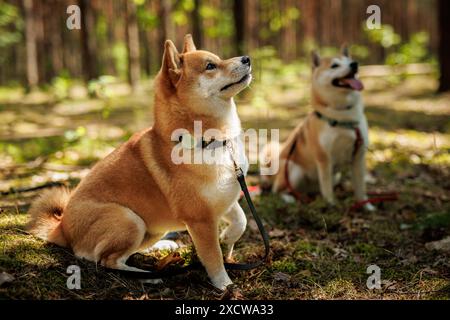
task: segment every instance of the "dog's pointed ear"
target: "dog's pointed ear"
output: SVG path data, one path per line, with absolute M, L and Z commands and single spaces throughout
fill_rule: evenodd
M 313 68 L 315 68 L 319 66 L 320 64 L 320 56 L 317 51 L 316 52 L 315 50 L 311 52 L 312 62 Z
M 193 51 L 196 51 L 196 47 L 194 43 L 193 38 L 191 34 L 186 34 L 184 38 L 184 42 L 183 49 L 182 54 Z
M 172 85 L 175 86 L 177 83 L 181 75 L 181 68 L 180 70 L 181 62 L 180 55 L 177 50 L 175 46 L 171 40 L 166 40 L 161 71 L 169 78 Z
M 340 50 L 342 55 L 346 57 L 349 57 L 350 55 L 348 46 L 345 42 L 341 47 L 341 49 Z

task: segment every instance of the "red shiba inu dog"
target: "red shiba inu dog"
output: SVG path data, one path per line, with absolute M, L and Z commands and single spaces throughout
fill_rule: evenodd
M 174 139 L 173 132 L 183 127 L 192 133 L 193 121 L 201 121 L 203 129 L 216 129 L 222 136 L 222 141 L 233 139 L 241 133 L 241 127 L 233 97 L 250 84 L 252 78 L 250 58 L 246 56 L 223 60 L 214 54 L 196 49 L 191 36 L 187 35 L 184 41 L 184 49 L 180 54 L 171 41 L 167 39 L 161 69 L 155 80 L 154 126 L 136 134 L 104 159 L 97 163 L 91 171 L 72 192 L 64 189 L 52 189 L 45 192 L 33 204 L 30 210 L 31 219 L 28 226 L 31 233 L 48 241 L 71 248 L 77 257 L 100 263 L 105 267 L 132 271 L 143 271 L 126 264 L 128 257 L 132 254 L 150 247 L 170 231 L 187 230 L 191 236 L 199 257 L 215 287 L 222 289 L 232 283 L 225 269 L 219 239 L 227 245 L 226 258 L 231 258 L 234 243 L 241 237 L 246 227 L 246 217 L 238 202 L 240 188 L 235 175 L 232 156 L 224 151 L 222 164 L 208 164 L 174 163 L 172 156 L 175 145 L 184 145 L 185 141 Z M 219 222 L 223 218 L 228 224 L 219 237 Z M 203 136 L 202 141 L 208 142 L 211 137 Z M 239 151 L 243 149 L 239 145 L 232 149 Z
M 346 164 L 351 164 L 354 191 L 357 202 L 367 200 L 365 180 L 366 169 L 365 162 L 365 156 L 368 143 L 368 126 L 364 111 L 364 106 L 360 92 L 363 88 L 363 84 L 357 77 L 358 63 L 351 58 L 347 48 L 343 47 L 339 56 L 328 58 L 321 58 L 317 53 L 313 53 L 312 90 L 312 103 L 313 111 L 292 132 L 285 143 L 280 146 L 271 143 L 263 151 L 263 155 L 266 159 L 266 164 L 275 157 L 279 157 L 280 163 L 280 169 L 275 176 L 262 176 L 263 187 L 269 187 L 274 192 L 290 191 L 294 190 L 313 191 L 318 186 L 323 197 L 331 204 L 335 203 L 334 190 L 334 171 Z M 371 203 L 366 203 L 365 208 L 369 210 L 375 210 Z

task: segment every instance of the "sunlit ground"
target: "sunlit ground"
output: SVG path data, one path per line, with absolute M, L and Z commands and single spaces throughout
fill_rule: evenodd
M 272 237 L 272 263 L 266 268 L 231 274 L 244 298 L 255 299 L 429 299 L 450 297 L 450 255 L 448 247 L 431 244 L 450 235 L 450 171 L 450 95 L 434 95 L 438 83 L 431 74 L 405 77 L 363 77 L 366 89 L 364 93 L 371 140 L 367 162 L 370 170 L 369 189 L 373 191 L 398 191 L 400 196 L 399 201 L 382 203 L 376 213 L 347 212 L 352 202 L 351 187 L 346 178 L 337 189 L 339 206 L 330 208 L 318 198 L 309 205 L 286 204 L 278 196 L 264 196 L 255 198 L 258 210 L 265 220 Z M 0 191 L 38 186 L 54 180 L 74 187 L 97 160 L 102 158 L 137 130 L 152 124 L 152 84 L 149 80 L 140 94 L 127 95 L 127 87 L 119 84 L 112 92 L 125 94 L 101 99 L 86 99 L 81 88 L 72 92 L 73 99 L 57 100 L 51 94 L 41 92 L 26 96 L 21 89 L 0 88 Z M 43 243 L 23 231 L 28 205 L 37 192 L 23 192 L 0 197 L 0 270 L 14 275 L 15 279 L 10 285 L 0 287 L 0 298 L 68 298 L 73 299 L 136 298 L 218 298 L 202 272 L 195 272 L 165 280 L 160 286 L 145 285 L 101 271 L 96 271 L 95 265 L 78 260 L 67 250 Z M 244 128 L 279 128 L 283 139 L 308 111 L 309 91 L 308 78 L 291 71 L 282 75 L 256 74 L 257 81 L 238 98 L 238 108 Z M 237 259 L 256 259 L 255 253 L 262 253 L 262 246 L 254 222 L 250 219 L 248 230 L 237 246 Z M 66 266 L 79 263 L 84 271 L 81 291 L 71 291 L 66 288 Z M 369 290 L 366 286 L 366 267 L 375 263 L 381 268 L 382 290 Z M 257 183 L 254 166 L 249 181 Z

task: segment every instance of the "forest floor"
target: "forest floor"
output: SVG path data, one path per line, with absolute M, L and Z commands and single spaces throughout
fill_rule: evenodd
M 368 189 L 372 191 L 397 191 L 400 200 L 379 205 L 376 212 L 348 212 L 353 200 L 347 176 L 337 188 L 338 205 L 330 208 L 318 197 L 310 204 L 287 204 L 277 195 L 255 196 L 255 203 L 271 236 L 271 264 L 251 271 L 229 273 L 239 290 L 232 293 L 231 297 L 249 299 L 450 299 L 450 254 L 448 242 L 440 241 L 450 235 L 450 96 L 434 95 L 437 82 L 433 76 L 424 76 L 364 78 L 366 111 L 369 122 L 371 143 L 367 158 L 370 175 Z M 89 170 L 92 165 L 129 137 L 131 133 L 152 124 L 151 109 L 151 82 L 141 94 L 95 99 L 73 99 L 57 100 L 47 93 L 35 93 L 26 97 L 20 89 L 0 88 L 0 191 L 16 190 L 58 181 L 73 187 Z M 29 191 L 0 195 L 0 270 L 13 276 L 14 280 L 0 286 L 0 299 L 217 299 L 225 298 L 211 287 L 204 271 L 196 271 L 166 279 L 159 285 L 146 284 L 107 272 L 95 264 L 77 259 L 69 250 L 45 243 L 24 231 L 29 204 L 39 191 Z M 238 108 L 244 128 L 280 128 L 283 139 L 308 111 L 309 92 L 307 80 L 288 73 L 271 86 L 273 78 L 263 78 L 238 99 Z M 263 253 L 263 246 L 254 221 L 249 217 L 249 226 L 236 248 L 236 260 L 254 260 Z M 66 285 L 68 265 L 81 266 L 81 290 L 69 290 Z M 366 282 L 369 275 L 366 271 L 369 265 L 377 265 L 381 271 L 382 289 L 368 289 Z M 137 255 L 132 258 L 135 265 L 151 264 L 168 253 L 159 251 L 148 256 Z M 189 237 L 184 234 L 179 242 L 185 245 L 181 250 L 186 256 L 191 250 Z M 250 184 L 257 183 L 256 170 L 254 166 L 248 179 Z

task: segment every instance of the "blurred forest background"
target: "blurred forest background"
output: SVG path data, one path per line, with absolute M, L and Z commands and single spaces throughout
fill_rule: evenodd
M 365 87 L 363 93 L 371 143 L 367 154 L 368 190 L 378 192 L 397 191 L 400 200 L 378 204 L 376 213 L 349 212 L 353 199 L 349 176 L 345 175 L 336 189 L 338 204 L 331 208 L 318 197 L 310 204 L 286 203 L 277 195 L 254 196 L 255 203 L 271 236 L 272 262 L 264 268 L 230 275 L 241 290 L 242 299 L 450 299 L 450 91 L 450 1 L 444 0 L 111 0 L 0 0 L 0 299 L 218 299 L 204 273 L 194 272 L 165 280 L 164 285 L 150 286 L 106 272 L 98 266 L 78 259 L 68 250 L 45 243 L 24 232 L 29 205 L 42 189 L 58 184 L 74 188 L 97 161 L 103 158 L 137 131 L 152 126 L 153 79 L 160 67 L 164 39 L 173 39 L 180 50 L 183 36 L 191 32 L 198 48 L 209 50 L 224 58 L 245 54 L 252 57 L 254 81 L 236 99 L 243 128 L 279 129 L 282 140 L 310 110 L 310 51 L 318 48 L 323 55 L 337 54 L 342 42 L 349 43 L 352 56 L 361 63 L 359 75 Z M 255 222 L 249 217 L 248 229 L 236 246 L 236 260 L 255 260 L 262 250 Z M 82 266 L 82 290 L 68 290 L 66 268 L 73 263 Z M 372 263 L 381 267 L 382 289 L 368 290 L 366 267 Z M 69 30 L 66 25 L 68 6 L 76 4 L 81 10 L 81 30 Z M 368 5 L 378 5 L 381 10 L 381 28 L 370 30 L 366 27 Z M 135 258 L 135 265 L 145 268 L 164 256 L 167 251 Z M 190 237 L 183 236 L 181 255 L 191 262 Z M 257 167 L 252 165 L 247 178 L 250 185 L 259 183 Z
M 129 0 L 43 0 L 1 0 L 0 5 L 0 85 L 25 84 L 30 88 L 40 85 L 51 84 L 62 87 L 70 79 L 82 79 L 89 81 L 107 75 L 129 80 L 134 87 L 140 79 L 151 77 L 159 70 L 162 51 L 162 44 L 165 39 L 173 39 L 179 46 L 185 33 L 192 33 L 198 48 L 206 48 L 225 57 L 246 53 L 254 57 L 275 58 L 287 63 L 308 57 L 310 50 L 319 46 L 325 48 L 338 46 L 344 42 L 353 44 L 353 55 L 366 64 L 400 64 L 426 62 L 435 62 L 440 48 L 440 35 L 445 36 L 449 29 L 448 15 L 449 7 L 447 1 L 429 0 L 320 0 L 316 1 L 286 0 L 277 1 L 267 0 Z M 368 30 L 365 24 L 367 18 L 366 7 L 374 4 L 380 6 L 383 28 L 378 30 Z M 81 30 L 70 30 L 65 26 L 69 14 L 65 11 L 70 4 L 76 4 L 81 8 L 82 20 Z M 448 83 L 441 89 L 449 89 Z

